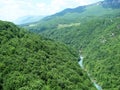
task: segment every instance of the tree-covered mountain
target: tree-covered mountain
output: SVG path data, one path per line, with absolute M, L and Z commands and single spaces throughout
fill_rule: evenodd
M 68 8 L 62 11 L 50 16 L 48 16 L 42 19 L 45 21 L 47 20 L 47 21 L 54 18 L 59 16 L 63 16 L 68 13 L 79 13 L 84 12 L 85 8 L 85 6 L 80 6 L 73 9 L 71 8 Z
M 120 79 L 119 76 L 119 69 L 120 65 L 119 58 L 120 51 L 119 53 L 120 46 L 119 48 L 120 44 L 119 42 L 120 38 L 120 17 L 114 18 L 94 18 L 94 20 L 91 20 L 78 26 L 74 26 L 62 28 L 55 29 L 50 31 L 46 31 L 43 33 L 41 33 L 45 36 L 55 40 L 63 42 L 70 45 L 74 47 L 78 50 L 81 49 L 82 53 L 84 57 L 84 63 L 87 69 L 99 83 L 105 90 L 119 90 Z
M 102 86 L 103 90 L 119 90 L 120 88 L 120 77 L 119 79 L 120 71 L 119 73 L 120 63 L 119 58 L 120 50 L 119 52 L 120 46 L 120 42 L 119 44 L 120 38 L 120 8 L 116 6 L 120 6 L 119 0 L 104 0 L 106 1 L 99 2 L 91 5 L 85 6 L 84 11 L 79 13 L 80 12 L 73 12 L 67 13 L 61 16 L 55 16 L 54 18 L 45 20 L 45 19 L 42 20 L 38 22 L 29 24 L 24 26 L 24 27 L 29 29 L 30 31 L 39 33 L 44 36 L 48 37 L 57 41 L 60 41 L 72 46 L 73 47 L 77 49 L 75 50 L 81 50 L 81 52 L 82 56 L 83 54 L 85 67 L 91 75 L 91 77 L 95 78 L 96 81 Z
M 40 32 L 50 29 L 48 30 L 52 30 L 58 27 L 59 25 L 75 23 L 83 23 L 92 19 L 93 19 L 92 17 L 94 16 L 98 18 L 102 16 L 116 16 L 118 15 L 119 17 L 120 13 L 120 8 L 112 8 L 112 6 L 108 8 L 106 8 L 108 4 L 110 6 L 107 2 L 107 4 L 104 4 L 108 1 L 103 1 L 93 4 L 84 6 L 80 6 L 72 9 L 66 9 L 53 15 L 49 16 L 46 17 L 39 21 L 34 23 L 32 23 L 26 24 L 21 26 L 24 26 L 25 28 L 29 28 L 29 30 L 36 32 Z M 120 5 L 120 3 L 116 1 L 115 6 L 116 4 L 117 2 L 119 7 Z
M 42 37 L 36 34 L 30 33 L 27 31 L 18 27 L 12 23 L 3 21 L 0 21 L 0 90 L 79 90 L 95 90 L 94 86 L 93 85 L 87 75 L 86 72 L 81 69 L 77 62 L 78 58 L 77 54 L 75 50 L 69 47 L 64 44 L 48 39 Z

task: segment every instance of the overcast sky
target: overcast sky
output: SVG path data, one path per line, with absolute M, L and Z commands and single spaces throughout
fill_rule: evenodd
M 66 8 L 73 8 L 78 6 L 85 5 L 93 3 L 100 1 L 102 0 L 0 0 L 0 20 L 14 21 L 15 20 L 18 18 L 29 15 L 48 15 L 53 14 L 62 10 Z

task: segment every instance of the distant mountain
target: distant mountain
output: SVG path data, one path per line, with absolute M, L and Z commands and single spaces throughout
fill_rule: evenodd
M 102 2 L 103 7 L 108 8 L 120 8 L 120 0 L 106 0 Z
M 14 23 L 19 24 L 23 24 L 32 23 L 40 20 L 45 17 L 43 16 L 23 16 L 25 17 L 21 17 L 14 21 Z
M 96 17 L 105 16 L 109 15 L 107 16 L 117 16 L 118 14 L 118 17 L 120 12 L 119 8 L 114 8 L 114 10 L 111 6 L 111 8 L 105 8 L 108 6 L 105 6 L 110 4 L 105 4 L 106 1 L 101 1 L 93 4 L 92 4 L 84 6 L 80 6 L 75 8 L 69 9 L 71 8 L 68 8 L 64 10 L 53 15 L 52 15 L 45 17 L 39 21 L 34 23 L 31 23 L 23 25 L 25 28 L 29 28 L 32 31 L 40 32 L 48 29 L 50 29 L 48 30 L 56 28 L 61 24 L 65 24 L 78 23 L 82 23 L 88 21 L 89 19 L 93 19 L 90 17 Z M 118 3 L 119 5 L 119 2 Z
M 85 6 L 78 6 L 80 7 L 72 8 L 68 8 L 62 11 L 50 16 L 43 18 L 43 20 L 47 20 L 52 19 L 53 16 L 53 18 L 59 16 L 63 16 L 68 13 L 79 13 L 84 12 L 85 8 Z
M 78 6 L 80 7 L 72 8 L 68 8 L 60 12 L 53 15 L 53 16 L 57 16 L 58 14 L 58 16 L 62 16 L 66 14 L 67 13 L 80 13 L 84 11 L 85 10 L 85 6 Z

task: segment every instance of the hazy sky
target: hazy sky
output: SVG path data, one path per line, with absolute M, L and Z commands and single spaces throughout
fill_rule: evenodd
M 73 8 L 78 6 L 85 5 L 96 2 L 100 1 L 102 0 L 0 0 L 0 20 L 4 20 L 13 21 L 18 18 L 23 16 L 32 15 L 48 15 L 53 14 L 62 10 L 66 8 Z

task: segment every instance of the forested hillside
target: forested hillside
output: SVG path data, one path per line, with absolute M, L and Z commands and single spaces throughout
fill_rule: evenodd
M 30 33 L 27 31 L 18 27 L 12 23 L 8 22 L 0 21 L 0 90 L 79 90 L 95 90 L 94 86 L 93 85 L 87 75 L 86 72 L 81 69 L 77 62 L 78 58 L 77 54 L 75 50 L 65 45 L 55 41 L 44 38 L 36 34 Z
M 48 37 L 57 41 L 60 41 L 72 46 L 73 47 L 77 49 L 75 50 L 81 50 L 81 54 L 83 55 L 84 59 L 84 64 L 86 69 L 97 82 L 102 86 L 103 90 L 119 90 L 120 88 L 120 77 L 119 79 L 120 71 L 119 72 L 120 64 L 120 60 L 119 62 L 120 56 L 119 57 L 120 51 L 120 42 L 119 44 L 120 38 L 120 8 L 116 6 L 120 6 L 119 0 L 109 0 L 104 0 L 106 1 L 101 3 L 101 2 L 91 5 L 86 6 L 84 11 L 79 13 L 66 13 L 65 15 L 52 17 L 52 20 L 50 17 L 46 20 L 42 20 L 36 23 L 28 24 L 30 25 L 25 25 L 24 27 L 29 29 L 30 31 L 39 33 L 44 36 Z M 107 3 L 111 3 L 110 5 L 105 7 L 105 3 L 107 6 Z
M 48 31 L 42 32 L 43 35 L 52 39 L 63 42 L 70 45 L 78 50 L 81 50 L 84 57 L 85 57 L 84 61 L 85 59 L 84 63 L 87 69 L 93 75 L 92 77 L 96 79 L 103 88 L 105 90 L 119 90 L 120 88 L 119 83 L 120 85 L 120 80 L 119 76 L 120 74 L 119 70 L 120 66 L 119 58 L 120 50 L 119 52 L 120 46 L 120 42 L 119 44 L 120 38 L 120 17 L 110 17 L 106 18 L 102 17 L 96 18 L 94 16 L 94 19 L 76 26 L 66 27 L 59 28 Z

